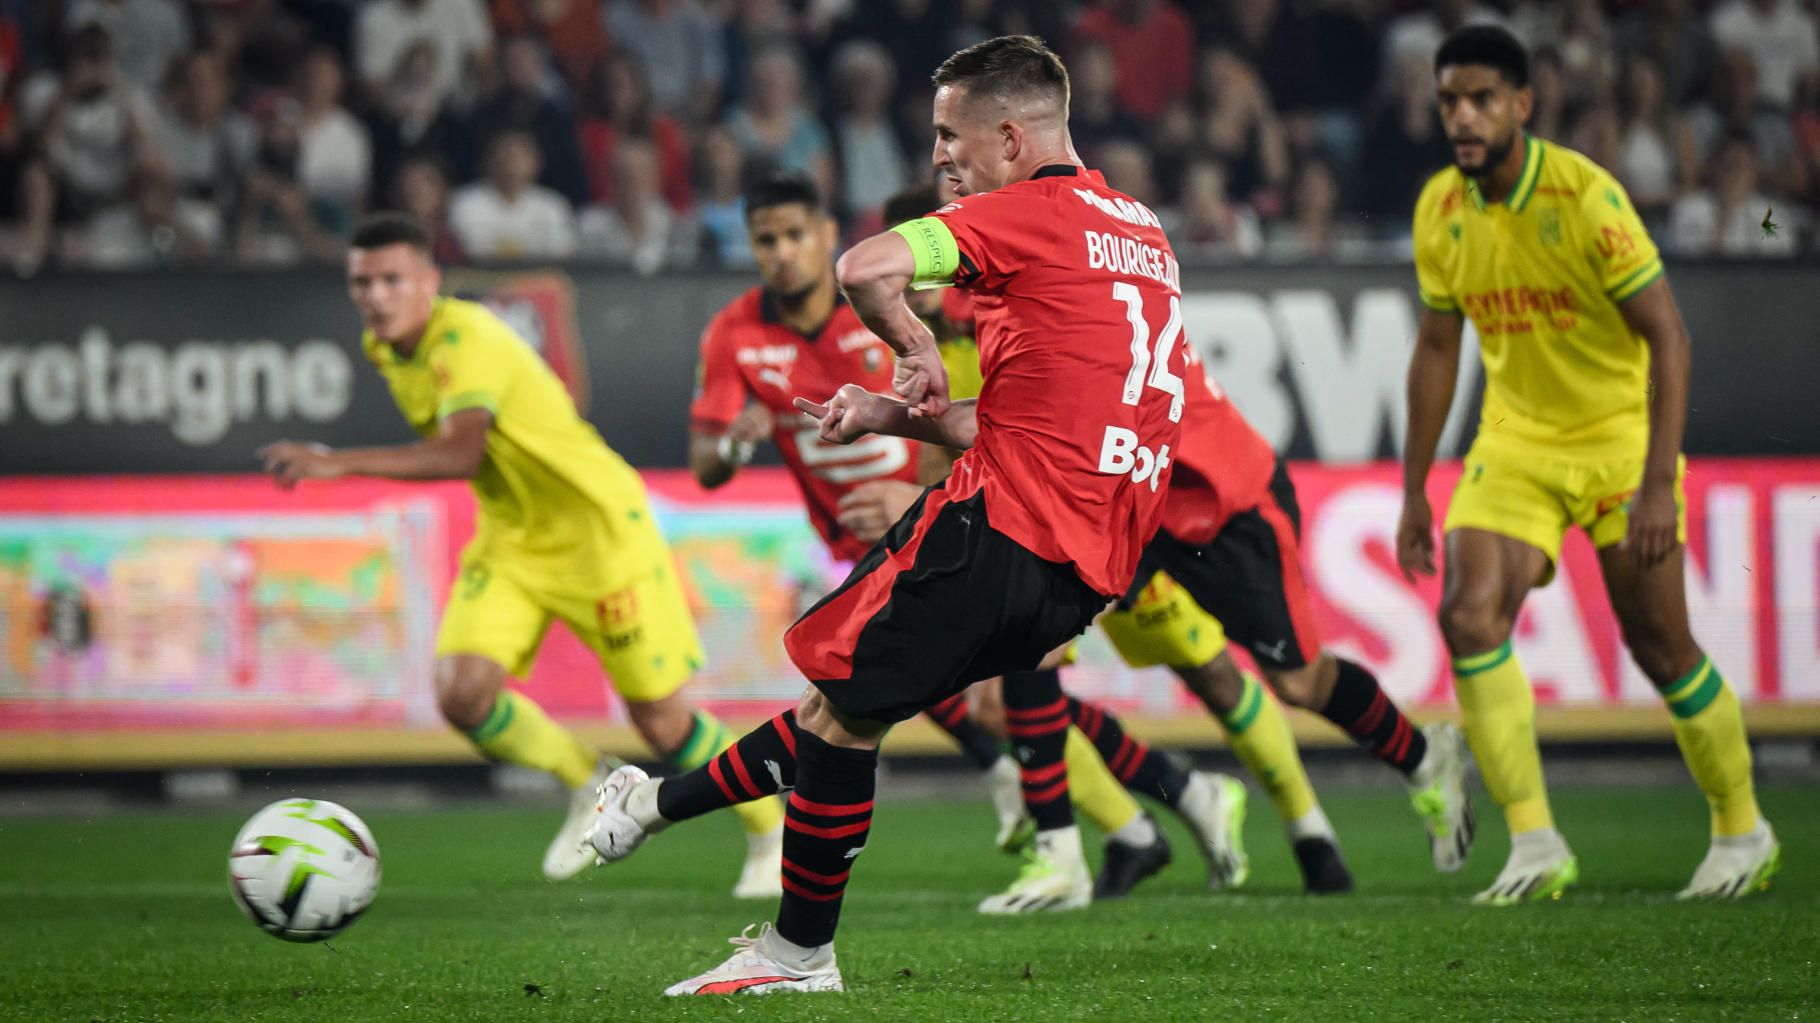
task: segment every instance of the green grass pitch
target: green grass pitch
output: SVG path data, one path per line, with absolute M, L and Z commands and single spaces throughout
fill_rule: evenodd
M 1466 897 L 1494 877 L 1507 846 L 1500 823 L 1484 821 L 1480 847 L 1462 875 L 1435 876 L 1411 812 L 1395 793 L 1334 793 L 1327 802 L 1361 888 L 1349 898 L 1306 899 L 1268 804 L 1255 799 L 1247 832 L 1255 873 L 1244 895 L 1209 896 L 1198 855 L 1172 823 L 1177 863 L 1128 900 L 1070 914 L 987 920 L 972 906 L 1011 877 L 1013 862 L 988 850 L 990 812 L 982 802 L 884 804 L 848 898 L 840 948 L 848 994 L 669 1001 L 661 987 L 721 960 L 726 938 L 770 911 L 726 898 L 743 846 L 732 818 L 708 819 L 658 836 L 631 862 L 558 887 L 535 873 L 556 814 L 514 808 L 364 813 L 384 852 L 384 884 L 370 914 L 329 945 L 292 946 L 258 933 L 229 900 L 224 857 L 243 814 L 127 813 L 91 818 L 0 818 L 0 1019 L 39 1021 L 499 1021 L 688 1019 L 1050 1021 L 1198 1020 L 1795 1019 L 1820 1014 L 1819 790 L 1781 787 L 1763 794 L 1784 845 L 1785 870 L 1770 892 L 1735 904 L 1679 905 L 1669 899 L 1705 851 L 1705 807 L 1691 786 L 1671 790 L 1575 791 L 1557 795 L 1558 818 L 1581 858 L 1584 883 L 1561 902 L 1498 911 L 1468 907 Z

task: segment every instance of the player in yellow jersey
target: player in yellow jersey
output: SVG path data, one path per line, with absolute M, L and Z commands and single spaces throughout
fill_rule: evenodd
M 550 620 L 559 618 L 593 651 L 627 705 L 630 719 L 655 752 L 683 771 L 705 764 L 733 741 L 721 722 L 693 705 L 681 688 L 704 658 L 671 554 L 653 518 L 641 478 L 578 413 L 558 378 L 529 346 L 484 306 L 438 295 L 440 272 L 431 260 L 429 236 L 421 224 L 399 214 L 374 215 L 356 230 L 347 257 L 348 291 L 366 327 L 362 345 L 421 441 L 403 446 L 342 449 L 285 441 L 261 449 L 265 468 L 287 489 L 303 479 L 366 476 L 403 480 L 469 479 L 479 504 L 475 536 L 464 552 L 438 634 L 434 683 L 443 717 L 489 758 L 549 771 L 573 792 L 567 820 L 546 853 L 542 870 L 552 881 L 572 877 L 594 860 L 582 837 L 593 816 L 596 787 L 612 766 L 506 681 L 527 674 Z M 782 812 L 775 798 L 738 806 L 749 836 L 748 858 L 734 893 L 743 898 L 779 894 Z
M 1463 324 L 1470 318 L 1478 332 L 1487 379 L 1480 426 L 1444 523 L 1446 558 L 1439 622 L 1451 655 L 1464 728 L 1490 794 L 1504 810 L 1512 839 L 1509 859 L 1494 884 L 1473 901 L 1497 906 L 1556 896 L 1577 879 L 1578 865 L 1551 816 L 1534 735 L 1534 694 L 1510 647 L 1514 621 L 1528 590 L 1549 580 L 1566 530 L 1579 526 L 1596 546 L 1606 588 L 1631 656 L 1664 696 L 1683 756 L 1711 806 L 1712 844 L 1681 898 L 1735 897 L 1762 887 L 1779 866 L 1779 847 L 1754 798 L 1749 749 L 1737 697 L 1691 636 L 1684 589 L 1685 513 L 1680 448 L 1687 408 L 1690 343 L 1656 249 L 1625 192 L 1610 174 L 1579 153 L 1530 136 L 1523 130 L 1532 108 L 1527 52 L 1514 36 L 1496 27 L 1473 26 L 1450 35 L 1435 57 L 1440 113 L 1456 162 L 1426 183 L 1414 215 L 1415 259 L 1423 312 L 1408 379 L 1409 427 L 1397 557 L 1406 574 L 1435 572 L 1432 517 L 1424 486 L 1454 391 Z

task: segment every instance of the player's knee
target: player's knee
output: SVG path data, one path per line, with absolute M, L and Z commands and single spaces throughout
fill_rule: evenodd
M 1659 686 L 1671 682 L 1687 672 L 1699 659 L 1698 647 L 1686 631 L 1662 627 L 1654 623 L 1626 623 L 1621 629 L 1623 640 L 1633 660 L 1646 677 Z
M 1333 675 L 1337 673 L 1337 666 L 1330 657 L 1323 656 L 1315 662 L 1293 669 L 1264 669 L 1266 677 L 1281 701 L 1289 706 L 1317 711 L 1325 707 L 1333 689 Z
M 1513 618 L 1499 609 L 1492 600 L 1472 594 L 1449 594 L 1443 598 L 1438 617 L 1439 626 L 1449 650 L 1456 657 L 1467 656 L 1497 648 L 1510 638 L 1514 622 Z
M 1236 709 L 1244 693 L 1244 678 L 1229 652 L 1223 652 L 1206 664 L 1190 668 L 1176 667 L 1174 671 L 1190 691 L 1206 705 L 1221 713 L 1228 713 Z
M 628 716 L 648 745 L 661 754 L 668 756 L 686 743 L 695 726 L 693 705 L 678 693 L 658 700 L 638 702 L 628 700 L 626 704 Z
M 798 703 L 796 723 L 799 729 L 810 733 L 832 746 L 852 748 L 877 748 L 889 726 L 881 723 L 852 719 L 841 714 L 819 690 L 811 686 Z
M 454 727 L 465 731 L 477 727 L 487 719 L 497 699 L 503 679 L 491 677 L 490 673 L 469 669 L 455 661 L 445 660 L 438 663 L 435 673 L 435 692 L 439 711 L 447 722 Z

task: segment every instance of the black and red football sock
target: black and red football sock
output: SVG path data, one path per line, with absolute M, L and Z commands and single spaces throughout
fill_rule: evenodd
M 794 709 L 764 722 L 700 768 L 662 780 L 657 791 L 657 814 L 671 822 L 686 820 L 725 807 L 762 798 L 793 786 L 797 775 L 797 749 L 802 732 L 796 728 Z
M 1180 761 L 1152 749 L 1126 731 L 1116 715 L 1100 706 L 1082 701 L 1070 696 L 1068 700 L 1072 723 L 1091 741 L 1110 770 L 1129 791 L 1155 799 L 1173 808 L 1188 784 L 1189 771 Z
M 1338 659 L 1338 678 L 1326 706 L 1318 712 L 1349 733 L 1358 744 L 1370 750 L 1377 758 L 1406 775 L 1412 774 L 1426 753 L 1426 740 L 1383 689 L 1373 674 L 1360 665 L 1345 659 Z
M 1008 736 L 1020 768 L 1025 806 L 1040 831 L 1074 826 L 1065 761 L 1065 743 L 1070 721 L 1068 703 L 1061 690 L 1057 669 L 1009 673 L 1004 677 L 1003 692 Z
M 783 842 L 782 898 L 776 925 L 777 935 L 801 947 L 812 948 L 830 943 L 834 937 L 851 868 L 865 845 L 870 830 L 876 785 L 877 750 L 833 746 L 807 731 L 798 733 L 797 785 L 787 801 Z
M 988 770 L 1004 754 L 999 742 L 970 718 L 968 712 L 968 703 L 965 693 L 960 693 L 940 702 L 926 712 L 929 718 L 955 741 L 963 755 L 980 770 Z

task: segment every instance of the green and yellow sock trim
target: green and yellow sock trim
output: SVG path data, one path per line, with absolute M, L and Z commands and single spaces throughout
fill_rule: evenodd
M 483 744 L 501 734 L 510 724 L 514 716 L 515 699 L 513 692 L 501 692 L 485 721 L 466 732 L 471 741 L 477 744 Z
M 1675 718 L 1684 720 L 1699 714 L 1715 700 L 1724 688 L 1724 679 L 1708 658 L 1704 656 L 1698 665 L 1684 676 L 1659 689 L 1671 713 Z
M 677 749 L 666 755 L 665 759 L 672 767 L 683 771 L 692 770 L 706 764 L 730 743 L 730 735 L 719 720 L 703 711 L 696 711 L 693 716 L 694 725 L 689 735 Z
M 1220 720 L 1231 736 L 1235 736 L 1243 733 L 1252 725 L 1262 708 L 1265 696 L 1261 682 L 1253 675 L 1246 671 L 1243 675 L 1244 686 L 1240 700 L 1232 712 L 1220 716 Z
M 1466 678 L 1486 672 L 1496 668 L 1508 661 L 1512 655 L 1512 642 L 1508 640 L 1495 649 L 1481 653 L 1453 659 L 1452 664 L 1453 673 L 1459 678 Z

